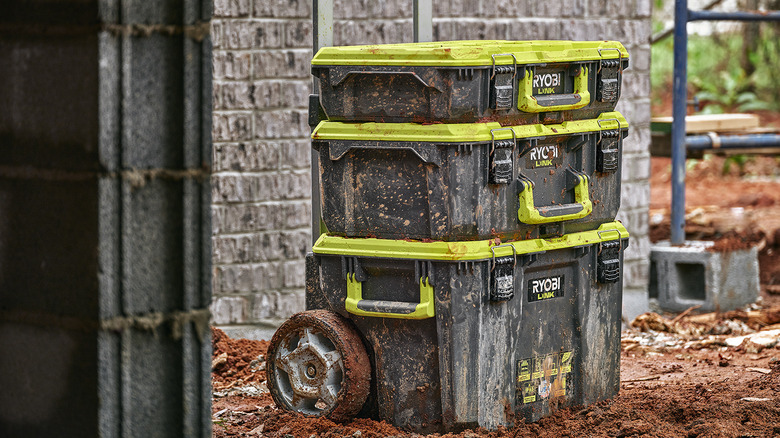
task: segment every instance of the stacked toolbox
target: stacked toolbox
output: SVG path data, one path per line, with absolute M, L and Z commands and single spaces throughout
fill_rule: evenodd
M 613 396 L 618 392 L 622 253 L 628 242 L 628 231 L 615 218 L 620 204 L 621 154 L 629 123 L 615 110 L 629 53 L 618 42 L 514 41 L 459 41 L 449 42 L 323 48 L 312 59 L 312 73 L 320 80 L 320 110 L 325 116 L 312 133 L 312 147 L 319 152 L 322 219 L 329 233 L 321 235 L 307 261 L 307 309 L 331 310 L 351 320 L 366 345 L 372 366 L 371 396 L 362 411 L 397 426 L 422 432 L 479 426 L 491 429 L 521 420 L 535 421 L 559 406 L 590 403 Z

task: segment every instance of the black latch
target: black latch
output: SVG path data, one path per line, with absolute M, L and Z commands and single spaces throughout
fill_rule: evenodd
M 510 128 L 493 129 L 491 132 L 492 139 L 491 141 L 489 158 L 488 181 L 491 184 L 508 184 L 512 179 L 513 175 L 514 153 L 516 142 L 514 130 Z M 512 132 L 513 139 L 499 140 L 495 140 L 495 131 L 508 130 Z
M 622 240 L 616 240 L 601 243 L 600 246 L 597 259 L 597 281 L 600 283 L 614 283 L 619 281 L 621 277 L 620 254 L 622 247 Z
M 491 263 L 491 272 L 489 298 L 491 302 L 501 302 L 511 300 L 514 296 L 515 285 L 514 276 L 514 271 L 517 264 L 517 255 L 516 250 L 512 244 L 505 244 L 491 247 L 492 256 Z M 498 257 L 495 256 L 495 250 L 501 247 L 510 247 L 513 253 L 512 256 Z
M 597 147 L 596 162 L 596 168 L 597 172 L 608 173 L 614 172 L 618 169 L 620 157 L 619 147 L 621 136 L 620 130 L 608 130 L 601 132 L 600 141 Z
M 490 300 L 496 302 L 507 301 L 512 299 L 514 295 L 514 271 L 515 261 L 514 257 L 503 257 L 494 259 L 494 266 L 491 275 L 491 279 Z
M 596 99 L 601 102 L 616 102 L 620 96 L 621 66 L 621 59 L 616 59 L 612 60 L 601 60 L 597 84 Z
M 491 108 L 498 110 L 512 109 L 514 101 L 515 78 L 517 71 L 517 62 L 514 54 L 494 54 L 492 57 L 493 64 L 491 72 L 490 100 Z M 495 65 L 495 58 L 498 56 L 512 56 L 513 60 L 513 65 Z

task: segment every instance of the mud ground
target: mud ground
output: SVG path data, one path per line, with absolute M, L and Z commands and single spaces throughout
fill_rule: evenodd
M 447 436 L 470 437 L 636 437 L 780 437 L 780 344 L 765 346 L 744 342 L 735 346 L 727 346 L 725 341 L 751 333 L 773 333 L 780 328 L 780 178 L 780 163 L 776 157 L 754 157 L 739 165 L 733 160 L 724 176 L 725 157 L 712 157 L 689 165 L 687 184 L 686 234 L 689 238 L 721 241 L 722 245 L 758 245 L 761 271 L 762 302 L 745 313 L 697 315 L 695 311 L 679 319 L 672 315 L 652 315 L 623 333 L 621 364 L 621 390 L 616 398 L 586 407 L 565 408 L 535 424 L 523 424 L 499 431 L 469 430 Z M 213 437 L 356 437 L 414 436 L 384 423 L 364 418 L 340 424 L 323 419 L 307 418 L 275 409 L 265 382 L 265 341 L 234 340 L 214 331 L 213 416 Z M 668 239 L 671 171 L 669 159 L 652 158 L 650 228 L 652 241 Z
M 768 348 L 756 353 L 749 353 L 743 348 L 724 347 L 705 349 L 686 348 L 682 346 L 667 347 L 672 334 L 659 335 L 649 331 L 651 337 L 663 338 L 648 347 L 631 342 L 624 342 L 621 364 L 621 390 L 616 398 L 586 407 L 567 408 L 535 424 L 523 424 L 499 431 L 469 430 L 450 436 L 465 437 L 568 437 L 582 436 L 607 437 L 767 437 L 780 436 L 780 348 Z M 324 419 L 310 418 L 278 410 L 274 405 L 263 381 L 260 386 L 267 392 L 256 395 L 240 394 L 215 396 L 213 402 L 213 437 L 271 437 L 350 436 L 357 437 L 412 436 L 385 423 L 361 418 L 340 425 Z M 231 340 L 232 344 L 215 345 L 215 358 L 226 352 L 230 358 L 245 355 L 242 347 L 253 341 Z M 250 366 L 239 366 L 215 368 L 214 380 L 224 386 L 226 372 L 242 376 Z M 253 350 L 262 356 L 266 343 L 256 342 Z M 254 377 L 243 381 L 256 381 L 265 374 L 259 370 Z M 224 338 L 216 331 L 215 339 Z M 631 334 L 641 333 L 636 329 L 632 329 Z

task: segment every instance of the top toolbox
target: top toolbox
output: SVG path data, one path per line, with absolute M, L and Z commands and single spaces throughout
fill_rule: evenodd
M 333 47 L 326 47 L 319 50 L 312 60 L 312 73 L 320 82 L 320 103 L 328 120 L 426 123 L 436 122 L 459 123 L 494 121 L 504 124 L 558 123 L 569 120 L 590 119 L 615 108 L 621 92 L 622 71 L 628 66 L 628 53 L 621 43 L 613 41 L 580 42 L 575 41 L 462 41 Z

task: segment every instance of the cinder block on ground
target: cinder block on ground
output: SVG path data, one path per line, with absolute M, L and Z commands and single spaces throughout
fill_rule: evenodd
M 681 312 L 692 306 L 700 305 L 700 311 L 729 311 L 757 301 L 759 294 L 759 273 L 757 249 L 722 251 L 713 250 L 714 242 L 704 241 L 686 241 L 684 245 L 674 247 L 668 242 L 660 242 L 651 248 L 650 282 L 649 299 L 656 301 L 661 310 Z

